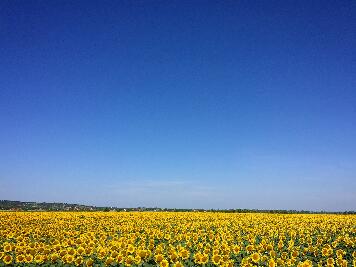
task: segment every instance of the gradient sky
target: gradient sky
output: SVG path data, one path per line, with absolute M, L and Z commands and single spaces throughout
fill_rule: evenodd
M 356 1 L 90 1 L 25 1 L 1 0 L 0 5 L 0 199 L 77 203 L 126 207 L 233 208 L 332 210 L 356 210 Z

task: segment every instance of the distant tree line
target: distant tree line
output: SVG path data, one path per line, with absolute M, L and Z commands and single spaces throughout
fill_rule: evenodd
M 167 212 L 212 212 L 235 213 L 260 213 L 283 214 L 350 214 L 356 214 L 356 211 L 331 212 L 329 211 L 310 211 L 300 210 L 302 211 L 294 210 L 270 210 L 248 209 L 183 209 L 161 208 L 156 207 L 152 208 L 143 207 L 131 208 L 105 207 L 99 207 L 86 205 L 76 204 L 61 203 L 33 202 L 26 202 L 6 200 L 0 200 L 0 210 L 27 211 L 101 211 L 106 212 L 115 211 L 140 212 L 144 211 Z

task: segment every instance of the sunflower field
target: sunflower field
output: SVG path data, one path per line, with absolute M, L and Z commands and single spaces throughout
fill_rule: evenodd
M 177 212 L 0 212 L 0 266 L 147 266 L 172 267 L 195 266 L 270 266 L 356 266 L 356 215 L 323 215 L 243 213 Z

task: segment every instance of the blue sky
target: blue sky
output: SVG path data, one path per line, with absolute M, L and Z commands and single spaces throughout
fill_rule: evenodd
M 54 201 L 126 207 L 237 208 L 331 210 L 356 210 L 356 1 L 0 1 L 0 199 L 31 201 Z

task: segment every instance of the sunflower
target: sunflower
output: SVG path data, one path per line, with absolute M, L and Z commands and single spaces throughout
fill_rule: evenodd
M 52 262 L 56 262 L 58 260 L 59 256 L 59 254 L 58 253 L 54 253 L 50 255 L 50 258 Z
M 16 256 L 16 262 L 21 263 L 25 261 L 25 256 L 22 254 L 20 254 Z
M 284 260 L 286 260 L 288 256 L 288 253 L 286 252 L 282 252 L 281 254 L 281 258 Z
M 134 259 L 134 261 L 136 265 L 140 265 L 142 262 L 142 258 L 138 255 L 136 255 Z
M 73 263 L 74 261 L 74 256 L 69 254 L 67 254 L 64 259 L 65 262 L 69 264 Z
M 241 247 L 239 245 L 235 245 L 234 244 L 233 249 L 234 254 L 239 254 Z
M 297 250 L 293 250 L 291 253 L 291 257 L 294 258 L 298 257 L 299 253 Z
M 212 256 L 212 261 L 214 265 L 219 265 L 221 261 L 221 256 L 217 254 L 216 254 Z
M 85 250 L 84 254 L 85 253 L 87 255 L 89 255 L 93 253 L 93 248 L 91 247 L 86 247 Z
M 110 256 L 114 258 L 116 258 L 117 257 L 119 253 L 115 250 L 114 250 L 110 252 Z
M 168 267 L 169 266 L 169 262 L 165 259 L 164 259 L 160 262 L 159 266 L 160 264 L 160 267 Z
M 76 250 L 73 248 L 69 248 L 67 253 L 70 255 L 75 256 L 76 254 Z
M 277 254 L 276 253 L 274 250 L 271 250 L 269 253 L 270 257 L 275 258 Z
M 12 256 L 8 254 L 7 253 L 4 257 L 3 255 L 2 261 L 3 259 L 3 262 L 7 265 L 11 264 L 13 260 Z
M 34 259 L 35 263 L 39 264 L 43 263 L 43 256 L 39 254 L 37 255 L 36 255 Z
M 174 263 L 173 266 L 174 267 L 184 267 L 184 265 L 179 261 L 178 261 Z
M 81 266 L 83 263 L 83 258 L 81 257 L 77 257 L 74 262 L 76 266 Z
M 185 249 L 184 249 L 179 252 L 179 256 L 184 260 L 187 260 L 189 257 L 189 251 Z
M 303 262 L 303 267 L 312 267 L 313 265 L 313 263 L 309 260 L 307 260 Z
M 339 257 L 336 259 L 336 265 L 341 266 L 343 261 L 343 259 Z
M 162 254 L 158 254 L 156 255 L 155 255 L 154 259 L 156 263 L 160 263 L 163 259 L 164 261 L 164 256 Z
M 277 260 L 277 265 L 280 266 L 284 266 L 285 263 L 283 259 L 279 258 Z
M 270 244 L 268 244 L 266 248 L 267 251 L 269 251 L 273 250 L 273 246 Z
M 201 257 L 200 261 L 202 265 L 203 264 L 207 264 L 209 260 L 209 255 L 207 254 L 202 254 Z
M 335 262 L 333 258 L 329 257 L 326 261 L 327 264 L 330 265 L 334 265 Z
M 10 244 L 11 243 L 5 242 L 3 246 L 4 253 L 5 252 L 11 252 L 12 250 L 12 245 Z
M 129 244 L 127 248 L 127 252 L 130 254 L 134 253 L 135 249 L 133 245 L 131 244 Z
M 348 264 L 347 260 L 343 260 L 341 265 L 339 266 L 343 267 L 347 267 L 348 265 Z
M 85 265 L 89 267 L 93 266 L 94 262 L 95 261 L 91 258 L 90 258 L 86 260 Z
M 59 252 L 59 256 L 62 257 L 63 257 L 67 254 L 67 250 L 63 249 Z
M 346 253 L 344 250 L 340 249 L 339 248 L 336 252 L 337 258 L 342 258 Z
M 193 259 L 194 257 L 194 262 L 197 264 L 201 264 L 201 255 L 202 257 L 201 253 L 197 252 L 199 253 L 194 254 Z
M 128 255 L 125 260 L 125 265 L 127 266 L 131 266 L 134 262 L 134 257 L 132 255 Z
M 106 257 L 107 253 L 107 251 L 103 248 L 101 248 L 98 252 L 97 256 L 98 258 L 98 259 L 102 260 Z
M 224 267 L 234 267 L 234 261 L 232 259 L 228 260 L 228 261 L 224 263 Z
M 274 259 L 272 258 L 271 258 L 268 263 L 268 266 L 271 267 L 275 267 L 276 265 L 276 263 Z
M 27 263 L 31 263 L 33 261 L 33 257 L 32 254 L 27 254 L 25 257 L 25 262 Z
M 251 253 L 254 249 L 254 246 L 252 245 L 248 245 L 246 248 L 247 252 Z
M 105 261 L 105 265 L 108 266 L 112 265 L 115 261 L 116 260 L 112 257 L 108 257 Z
M 77 249 L 77 253 L 80 255 L 82 255 L 85 251 L 85 249 L 81 246 Z
M 260 260 L 260 254 L 256 252 L 252 254 L 251 257 L 251 258 L 254 263 L 258 263 Z
M 120 253 L 119 253 L 116 258 L 116 260 L 115 258 L 116 263 L 120 264 L 123 263 L 124 259 L 124 256 Z
M 267 262 L 268 258 L 268 256 L 267 255 L 263 255 L 261 258 L 262 263 L 263 262 Z

